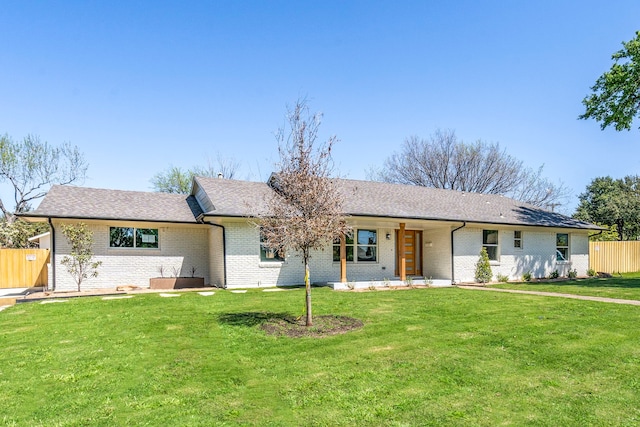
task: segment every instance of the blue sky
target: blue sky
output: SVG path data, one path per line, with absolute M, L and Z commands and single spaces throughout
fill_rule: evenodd
M 94 1 L 33 2 L 4 0 L 0 12 L 0 131 L 18 139 L 33 133 L 54 144 L 69 142 L 80 147 L 90 164 L 85 186 L 149 191 L 151 176 L 171 166 L 189 167 L 214 161 L 218 153 L 241 162 L 240 179 L 265 180 L 278 157 L 274 131 L 283 125 L 286 106 L 305 96 L 312 110 L 324 113 L 321 138 L 336 134 L 340 141 L 333 152 L 340 175 L 363 180 L 369 167 L 378 166 L 411 135 L 427 137 L 437 129 L 453 129 L 462 140 L 497 142 L 531 168 L 545 164 L 545 175 L 555 181 L 562 180 L 574 193 L 569 212 L 577 203 L 577 196 L 595 176 L 637 174 L 640 168 L 640 129 L 629 132 L 601 131 L 597 122 L 576 120 L 583 111 L 581 102 L 599 75 L 611 66 L 610 55 L 639 30 L 640 2 L 636 1 L 228 1 L 194 2 L 134 1 L 120 2 Z M 9 188 L 0 184 L 0 196 L 9 203 Z

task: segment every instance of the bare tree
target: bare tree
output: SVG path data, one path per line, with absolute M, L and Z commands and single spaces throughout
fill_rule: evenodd
M 8 225 L 15 221 L 15 213 L 20 213 L 28 211 L 32 202 L 44 196 L 52 184 L 64 185 L 84 180 L 88 166 L 82 154 L 76 146 L 66 143 L 59 147 L 54 147 L 45 142 L 41 142 L 38 136 L 29 135 L 22 140 L 17 142 L 11 139 L 8 135 L 0 136 L 0 183 L 7 182 L 13 187 L 15 205 L 13 211 L 0 199 L 0 209 Z
M 220 174 L 227 179 L 234 179 L 241 164 L 234 159 L 229 157 L 224 157 L 217 153 L 216 162 L 216 166 L 209 160 L 206 167 L 196 166 L 186 171 L 179 167 L 172 166 L 162 172 L 157 173 L 151 180 L 152 188 L 157 192 L 187 194 L 191 191 L 191 184 L 194 176 L 216 177 Z
M 405 140 L 400 152 L 393 154 L 385 160 L 382 170 L 368 170 L 369 179 L 381 181 L 488 194 L 501 194 L 542 207 L 559 204 L 560 200 L 568 197 L 568 192 L 562 184 L 556 185 L 542 177 L 542 166 L 536 171 L 524 167 L 523 162 L 511 156 L 496 143 L 491 144 L 483 141 L 468 144 L 458 139 L 452 130 L 444 131 L 438 130 L 426 140 L 413 135 Z
M 331 157 L 332 146 L 337 140 L 335 136 L 330 138 L 323 144 L 315 145 L 321 120 L 321 114 L 310 115 L 305 101 L 298 101 L 293 109 L 288 110 L 287 125 L 276 133 L 279 149 L 279 164 L 270 184 L 275 192 L 267 201 L 267 209 L 259 218 L 259 225 L 264 246 L 280 253 L 296 252 L 302 259 L 305 269 L 305 278 L 306 326 L 313 326 L 312 312 L 309 262 L 312 250 L 324 249 L 337 238 L 351 232 L 342 213 L 343 196 L 332 180 L 333 164 Z

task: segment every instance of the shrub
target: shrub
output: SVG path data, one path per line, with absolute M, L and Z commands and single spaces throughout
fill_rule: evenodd
M 480 252 L 479 259 L 475 266 L 475 278 L 476 282 L 482 283 L 486 283 L 490 281 L 493 275 L 491 269 L 488 255 L 485 248 L 483 247 Z
M 509 277 L 508 275 L 498 274 L 496 277 L 498 282 L 506 283 L 509 281 Z
M 568 271 L 568 278 L 571 279 L 576 279 L 577 277 L 577 270 L 575 269 Z
M 555 279 L 559 278 L 559 273 L 557 269 L 553 271 L 549 276 L 550 279 Z
M 587 276 L 590 277 L 595 277 L 597 276 L 597 272 L 594 269 L 590 268 L 587 271 Z
M 528 282 L 530 282 L 532 280 L 532 276 L 531 272 L 528 271 L 524 273 L 522 277 L 523 281 Z

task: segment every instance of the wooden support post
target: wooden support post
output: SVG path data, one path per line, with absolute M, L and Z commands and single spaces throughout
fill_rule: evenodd
M 347 266 L 346 253 L 346 237 L 343 233 L 340 238 L 340 280 L 343 284 L 347 282 L 347 274 L 346 270 Z
M 400 223 L 400 229 L 398 235 L 398 245 L 399 267 L 399 273 L 401 282 L 406 280 L 406 267 L 405 244 L 405 223 Z

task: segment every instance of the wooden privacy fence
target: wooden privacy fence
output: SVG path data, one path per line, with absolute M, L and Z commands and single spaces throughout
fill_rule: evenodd
M 46 286 L 48 281 L 48 271 L 47 264 L 49 261 L 49 249 L 0 249 L 0 288 L 20 288 L 38 286 Z
M 640 271 L 640 241 L 597 241 L 593 242 L 589 242 L 589 267 L 597 272 L 617 273 L 636 272 Z

